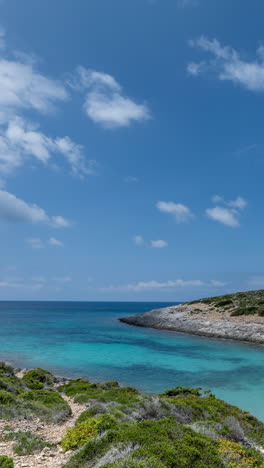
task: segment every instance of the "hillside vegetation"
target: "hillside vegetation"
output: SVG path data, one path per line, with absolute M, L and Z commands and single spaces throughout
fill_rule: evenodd
M 215 308 L 219 310 L 231 312 L 230 313 L 231 316 L 247 315 L 258 315 L 264 318 L 264 290 L 255 290 L 257 291 L 240 292 L 232 294 L 201 299 L 187 303 L 188 304 L 192 304 L 201 303 L 206 304 Z
M 32 456 L 37 453 L 58 448 L 68 457 L 65 464 L 55 465 L 55 457 L 51 465 L 43 462 L 42 466 L 63 466 L 67 468 L 97 467 L 114 468 L 244 468 L 256 467 L 264 468 L 264 424 L 248 413 L 217 399 L 210 391 L 204 392 L 200 389 L 176 387 L 156 396 L 147 396 L 130 387 L 120 387 L 117 382 L 93 383 L 85 379 L 78 379 L 66 382 L 62 385 L 51 373 L 38 369 L 26 372 L 20 379 L 11 367 L 0 363 L 0 417 L 4 425 L 1 433 L 0 456 L 0 467 L 11 468 L 15 466 L 11 457 L 1 452 L 4 443 L 10 441 L 15 460 L 22 456 Z M 65 399 L 76 404 L 82 403 L 84 410 L 75 421 L 74 425 L 65 431 L 62 439 L 55 444 L 50 442 L 49 437 L 43 438 L 37 431 L 24 432 L 19 429 L 20 423 L 38 418 L 45 424 L 62 424 L 71 418 L 71 409 Z

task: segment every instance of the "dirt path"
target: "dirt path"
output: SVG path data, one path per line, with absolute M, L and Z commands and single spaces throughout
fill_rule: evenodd
M 13 449 L 14 441 L 3 441 L 3 435 L 7 433 L 4 430 L 5 426 L 9 426 L 11 430 L 19 430 L 24 432 L 29 431 L 44 439 L 45 441 L 57 444 L 59 443 L 65 434 L 67 429 L 74 426 L 77 419 L 84 410 L 87 409 L 87 405 L 76 404 L 72 399 L 64 395 L 62 395 L 70 406 L 72 411 L 72 417 L 62 424 L 55 424 L 49 425 L 37 419 L 30 421 L 0 421 L 0 455 L 6 455 L 14 459 L 15 468 L 35 468 L 39 467 L 46 468 L 60 468 L 66 463 L 72 454 L 72 451 L 68 451 L 65 455 L 59 445 L 51 448 L 46 447 L 39 453 L 27 456 L 18 456 L 14 454 Z

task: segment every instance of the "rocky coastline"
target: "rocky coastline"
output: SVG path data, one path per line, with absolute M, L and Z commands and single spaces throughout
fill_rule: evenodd
M 255 314 L 232 316 L 232 312 L 200 302 L 196 302 L 154 310 L 140 314 L 119 319 L 122 322 L 131 325 L 158 329 L 196 335 L 213 338 L 237 340 L 262 345 L 264 344 L 264 317 Z

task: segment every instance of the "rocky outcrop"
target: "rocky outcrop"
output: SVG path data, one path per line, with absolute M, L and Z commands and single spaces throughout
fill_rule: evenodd
M 189 334 L 225 339 L 229 339 L 250 342 L 260 344 L 264 344 L 264 317 L 248 316 L 232 317 L 229 313 L 214 308 L 201 303 L 185 304 L 182 305 L 153 310 L 149 312 L 120 319 L 121 322 L 131 325 L 174 331 Z

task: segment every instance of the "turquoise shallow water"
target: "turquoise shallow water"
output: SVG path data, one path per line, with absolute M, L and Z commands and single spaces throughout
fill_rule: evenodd
M 96 381 L 117 380 L 123 384 L 134 386 L 148 393 L 157 393 L 174 386 L 198 386 L 213 390 L 216 396 L 251 412 L 264 421 L 264 348 L 247 344 L 134 327 L 120 323 L 117 318 L 169 305 L 162 303 L 110 303 L 90 302 L 86 303 L 10 302 L 0 302 L 0 360 L 8 360 L 18 367 L 43 367 L 63 376 L 76 377 L 84 376 Z

